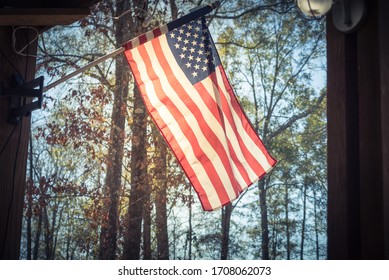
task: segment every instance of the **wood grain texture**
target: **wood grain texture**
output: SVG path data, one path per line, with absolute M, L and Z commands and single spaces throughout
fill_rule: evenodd
M 386 12 L 389 10 L 389 1 L 385 0 L 380 0 L 378 4 L 378 23 L 379 37 L 380 67 L 381 102 L 380 106 L 381 120 L 382 146 L 382 161 L 383 183 L 383 213 L 384 225 L 385 259 L 389 259 L 389 27 L 389 19 Z
M 388 97 L 389 81 L 388 65 L 389 48 L 388 33 L 389 19 L 385 14 L 388 8 L 388 1 L 373 0 L 368 2 L 368 15 L 362 26 L 354 34 L 342 34 L 333 27 L 330 16 L 327 20 L 328 95 L 327 113 L 328 123 L 328 253 L 329 259 L 389 259 L 389 168 L 389 112 L 389 101 Z
M 327 56 L 328 70 L 327 101 L 328 155 L 328 182 L 329 186 L 328 199 L 328 258 L 333 259 L 359 259 L 359 253 L 355 249 L 358 245 L 360 239 L 358 234 L 359 222 L 359 195 L 357 179 L 358 169 L 358 117 L 357 74 L 356 34 L 346 35 L 336 30 L 332 24 L 331 17 L 327 22 Z
M 368 17 L 358 32 L 358 83 L 359 105 L 359 172 L 361 225 L 360 229 L 361 233 L 361 255 L 363 259 L 384 259 L 383 201 L 382 163 L 381 126 L 381 110 L 380 97 L 381 93 L 380 74 L 380 58 L 378 24 L 378 10 L 377 1 L 370 1 Z

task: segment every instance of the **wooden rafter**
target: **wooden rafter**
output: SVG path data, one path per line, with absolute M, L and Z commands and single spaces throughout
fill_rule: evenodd
M 64 25 L 68 25 L 72 23 L 82 19 L 89 15 L 89 8 L 65 8 L 67 9 L 59 8 L 46 8 L 20 9 L 0 9 L 0 26 L 20 26 L 24 25 L 29 26 L 47 26 Z

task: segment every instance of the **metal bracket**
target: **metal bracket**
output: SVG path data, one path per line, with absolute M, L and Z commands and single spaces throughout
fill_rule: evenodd
M 0 87 L 0 96 L 7 97 L 11 97 L 10 102 L 10 110 L 8 118 L 8 123 L 15 125 L 19 123 L 21 117 L 30 116 L 32 111 L 36 110 L 41 108 L 42 104 L 43 96 L 43 89 L 44 77 L 42 76 L 33 80 L 21 85 L 12 88 L 8 88 Z M 26 104 L 26 98 L 32 99 L 32 102 Z

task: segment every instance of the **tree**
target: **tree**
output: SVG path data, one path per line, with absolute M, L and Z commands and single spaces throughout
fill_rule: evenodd
M 277 153 L 275 144 L 279 135 L 292 128 L 298 131 L 296 126 L 305 118 L 316 111 L 324 99 L 325 92 L 317 93 L 310 86 L 312 61 L 321 55 L 324 37 L 322 30 L 323 26 L 319 24 L 307 26 L 295 13 L 290 11 L 290 3 L 273 5 L 269 7 L 265 1 L 259 5 L 252 5 L 252 9 L 246 7 L 238 16 L 228 16 L 224 12 L 222 17 L 236 19 L 233 27 L 226 29 L 219 38 L 220 43 L 223 47 L 222 54 L 226 53 L 230 72 L 239 86 L 249 88 L 252 95 L 253 109 L 253 124 L 262 138 L 265 145 L 268 149 Z M 274 176 L 268 176 L 258 182 L 259 200 L 261 219 L 261 254 L 263 259 L 269 259 L 270 240 L 268 210 L 268 191 L 274 179 L 280 180 Z M 272 9 L 277 8 L 277 13 L 269 12 L 268 8 Z M 261 14 L 255 15 L 251 12 L 261 10 Z M 248 30 L 257 30 L 252 33 Z M 243 30 L 242 26 L 248 26 Z M 229 58 L 230 53 L 234 54 Z
M 107 160 L 107 172 L 105 186 L 109 197 L 108 204 L 109 205 L 107 226 L 102 228 L 101 238 L 100 255 L 100 259 L 116 259 L 117 240 L 119 195 L 121 191 L 122 185 L 121 176 L 122 178 L 123 152 L 124 148 L 127 101 L 129 89 L 129 72 L 126 66 L 124 57 L 120 56 L 116 57 L 115 72 L 115 86 L 113 94 L 114 95 L 112 112 L 110 137 Z M 114 31 L 115 45 L 119 45 L 131 36 L 131 32 L 126 27 L 127 23 L 127 19 L 120 16 L 130 8 L 130 3 L 123 1 L 118 1 L 114 4 L 113 2 L 108 3 L 115 12 L 115 16 L 119 18 L 114 23 Z

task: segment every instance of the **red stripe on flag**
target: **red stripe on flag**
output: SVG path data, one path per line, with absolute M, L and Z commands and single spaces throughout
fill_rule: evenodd
M 130 40 L 129 42 L 128 42 L 125 44 L 124 45 L 125 49 L 128 50 L 132 49 L 133 48 L 132 43 Z
M 143 34 L 138 37 L 139 39 L 139 45 L 141 45 L 147 42 L 148 41 L 146 33 L 144 34 Z
M 153 30 L 154 38 L 156 38 L 160 36 L 161 34 L 162 36 L 162 32 L 160 28 L 157 28 Z

